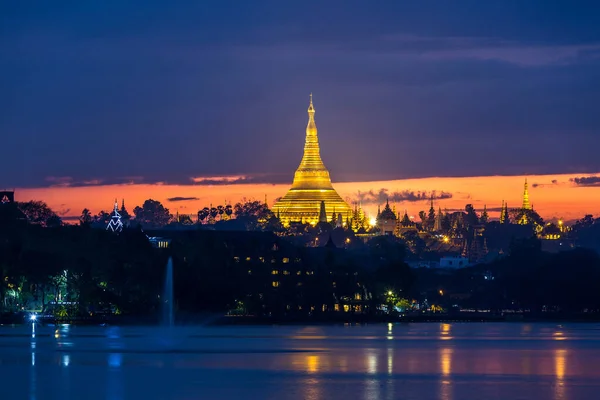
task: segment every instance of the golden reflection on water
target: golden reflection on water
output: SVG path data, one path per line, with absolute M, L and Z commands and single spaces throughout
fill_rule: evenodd
M 442 374 L 442 378 L 440 382 L 440 400 L 452 400 L 451 385 L 451 381 L 450 376 L 452 373 L 452 358 L 453 350 L 450 348 L 442 348 L 440 351 L 440 369 Z
M 553 333 L 553 339 L 556 340 L 565 340 L 566 338 L 566 337 L 563 332 L 559 331 L 557 331 Z
M 560 400 L 565 399 L 565 382 L 564 380 L 567 367 L 567 349 L 556 349 L 554 352 L 554 357 L 555 375 L 556 381 L 554 386 L 555 390 L 554 396 L 555 400 Z
M 393 373 L 393 348 L 388 348 L 387 351 L 387 367 L 388 375 L 392 375 Z
M 307 355 L 306 360 L 306 371 L 309 373 L 315 373 L 319 372 L 320 368 L 320 355 Z
M 440 339 L 443 340 L 449 340 L 453 338 L 450 336 L 451 332 L 451 325 L 446 323 L 442 323 L 440 327 L 441 332 L 440 333 Z
M 452 349 L 450 348 L 442 348 L 440 354 L 440 365 L 441 371 L 443 376 L 446 377 L 450 375 L 452 371 Z

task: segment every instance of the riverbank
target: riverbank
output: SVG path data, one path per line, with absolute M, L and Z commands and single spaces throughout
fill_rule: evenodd
M 541 323 L 545 322 L 566 323 L 600 323 L 600 313 L 561 314 L 555 313 L 510 313 L 502 314 L 469 312 L 448 314 L 438 313 L 433 314 L 371 315 L 354 314 L 350 315 L 342 314 L 311 316 L 285 316 L 279 317 L 259 316 L 233 316 L 216 313 L 188 314 L 176 314 L 175 325 L 235 326 L 262 325 L 324 325 L 347 324 L 398 323 L 471 323 L 494 322 L 520 322 Z M 67 324 L 85 326 L 111 325 L 126 326 L 147 326 L 160 325 L 162 321 L 156 316 L 104 315 L 95 315 L 76 318 L 56 318 L 48 316 L 35 316 L 35 322 L 44 325 L 52 325 Z M 16 325 L 27 324 L 33 321 L 32 314 L 22 313 L 0 314 L 0 325 Z

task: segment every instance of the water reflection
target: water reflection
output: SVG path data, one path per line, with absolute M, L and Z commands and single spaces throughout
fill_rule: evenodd
M 450 336 L 451 332 L 451 325 L 446 323 L 442 323 L 440 327 L 441 332 L 440 333 L 440 339 L 443 340 L 449 340 L 453 338 Z
M 309 377 L 305 379 L 302 386 L 305 388 L 304 398 L 308 400 L 318 400 L 321 398 L 320 385 L 321 384 L 320 379 L 315 376 L 321 371 L 321 354 L 309 354 L 304 357 L 305 359 L 305 370 Z
M 450 348 L 442 348 L 440 352 L 440 367 L 442 375 L 442 376 L 447 377 L 451 374 L 452 370 L 452 349 Z
M 381 396 L 380 395 L 380 383 L 376 376 L 369 376 L 366 382 L 365 391 L 365 399 L 370 400 L 379 400 Z M 366 353 L 365 362 L 366 370 L 369 375 L 376 375 L 378 368 L 378 357 L 377 353 L 375 349 L 368 349 Z
M 110 353 L 108 359 L 108 364 L 110 368 L 120 368 L 122 363 L 122 354 L 118 353 Z
M 554 352 L 554 356 L 555 376 L 556 380 L 554 385 L 555 391 L 554 396 L 555 400 L 561 400 L 566 398 L 565 393 L 565 376 L 567 365 L 566 356 L 567 358 L 567 350 L 563 349 L 556 349 Z
M 377 355 L 373 349 L 369 349 L 367 354 L 366 359 L 367 372 L 370 374 L 376 374 L 377 372 L 377 365 L 378 361 L 377 359 Z
M 108 356 L 108 364 L 109 368 L 108 377 L 107 390 L 106 394 L 108 400 L 120 400 L 124 398 L 123 383 L 123 374 L 120 369 L 122 365 L 122 353 L 110 353 Z
M 62 357 L 61 365 L 65 367 L 68 367 L 70 364 L 70 356 L 68 354 L 64 354 Z
M 393 373 L 393 348 L 389 347 L 388 346 L 387 353 L 387 367 L 388 375 L 392 375 Z
M 452 400 L 451 386 L 452 382 L 451 378 L 452 370 L 452 356 L 453 350 L 450 348 L 441 348 L 440 351 L 440 370 L 442 376 L 440 380 L 440 400 Z
M 393 367 L 393 357 L 394 349 L 391 347 L 387 347 L 387 368 L 388 378 L 386 384 L 387 399 L 392 400 L 395 398 L 394 394 L 394 390 Z
M 315 373 L 319 372 L 320 356 L 321 355 L 308 355 L 306 358 L 306 371 L 309 373 Z
M 36 361 L 36 349 L 37 345 L 36 338 L 36 325 L 35 320 L 32 324 L 32 329 L 30 345 L 31 359 L 30 375 L 29 384 L 29 400 L 37 400 L 37 384 L 36 367 L 35 369 Z

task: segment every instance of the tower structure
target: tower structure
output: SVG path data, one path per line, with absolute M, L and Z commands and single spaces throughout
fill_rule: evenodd
M 531 210 L 532 208 L 529 199 L 528 186 L 527 179 L 525 179 L 524 187 L 523 200 L 522 209 L 527 210 Z
M 332 215 L 334 210 L 347 215 L 353 211 L 332 186 L 329 172 L 324 165 L 321 158 L 316 124 L 314 116 L 315 111 L 311 93 L 308 111 L 308 125 L 307 123 L 303 157 L 298 168 L 295 173 L 291 189 L 279 200 L 273 205 L 273 211 L 280 216 L 281 223 L 288 226 L 290 222 L 301 222 L 315 224 L 319 221 L 321 202 L 324 202 L 326 216 Z
M 389 199 L 388 199 L 384 208 L 383 211 L 379 211 L 376 219 L 378 227 L 383 235 L 393 235 L 395 230 L 397 221 L 397 217 L 394 211 L 390 208 L 389 203 Z
M 123 224 L 121 220 L 121 215 L 119 212 L 117 199 L 115 199 L 114 208 L 113 212 L 106 228 L 106 230 L 109 230 L 115 233 L 117 233 L 121 232 L 123 228 Z

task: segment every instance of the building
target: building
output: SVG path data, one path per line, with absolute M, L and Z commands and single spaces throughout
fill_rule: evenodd
M 376 218 L 378 228 L 380 229 L 381 234 L 386 235 L 393 235 L 396 228 L 397 222 L 397 217 L 394 211 L 390 208 L 389 204 L 389 200 L 386 200 L 386 204 L 382 212 L 378 212 L 377 219 Z
M 27 221 L 27 217 L 23 213 L 18 207 L 14 199 L 14 191 L 0 191 L 0 224 L 8 224 L 12 223 L 21 222 L 25 223 Z
M 332 186 L 329 173 L 321 159 L 316 125 L 314 117 L 315 111 L 311 93 L 308 111 L 308 120 L 303 157 L 298 168 L 295 173 L 291 189 L 278 201 L 273 205 L 273 211 L 286 227 L 293 222 L 297 222 L 315 224 L 319 222 L 319 216 L 325 215 L 329 223 L 334 211 L 343 215 L 350 215 L 352 211 L 348 204 L 342 199 Z M 325 213 L 321 213 L 323 201 Z
M 451 269 L 463 268 L 469 266 L 469 259 L 465 257 L 453 256 L 455 257 L 442 257 L 440 260 L 439 266 L 440 268 Z

